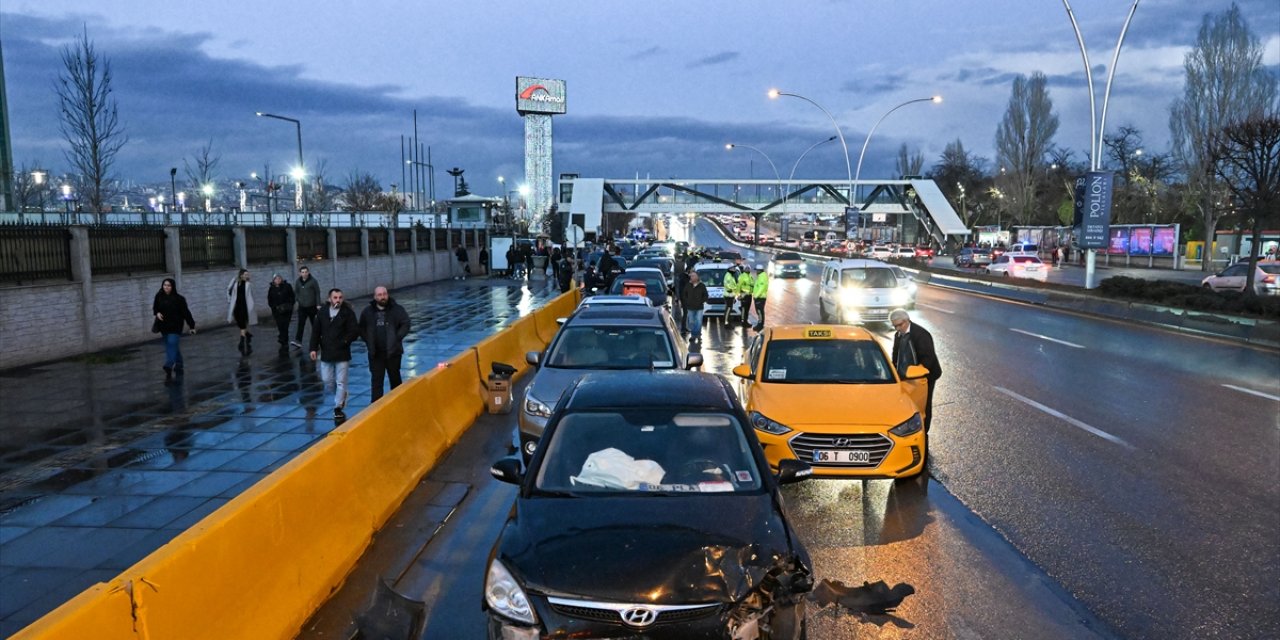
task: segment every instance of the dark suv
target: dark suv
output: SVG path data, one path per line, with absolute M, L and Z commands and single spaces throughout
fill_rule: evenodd
M 520 446 L 526 457 L 532 455 L 552 410 L 564 392 L 576 379 L 595 371 L 638 369 L 669 370 L 702 366 L 702 354 L 688 353 L 685 343 L 679 338 L 670 314 L 664 309 L 633 305 L 611 305 L 604 307 L 582 307 L 567 319 L 545 351 L 525 354 L 527 362 L 538 367 L 519 406 L 518 418 Z

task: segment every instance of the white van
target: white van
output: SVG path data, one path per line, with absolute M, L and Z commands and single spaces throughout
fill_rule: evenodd
M 886 322 L 892 309 L 909 306 L 912 302 L 912 292 L 908 282 L 900 282 L 893 266 L 877 260 L 856 259 L 831 260 L 824 265 L 820 281 L 819 304 L 819 316 L 823 322 L 847 323 Z

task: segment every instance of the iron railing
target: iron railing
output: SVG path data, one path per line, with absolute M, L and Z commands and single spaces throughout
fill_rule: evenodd
M 322 260 L 332 258 L 329 254 L 328 233 L 326 229 L 320 228 L 305 228 L 296 230 L 296 247 L 298 258 L 302 260 Z
M 412 246 L 412 234 L 410 229 L 394 229 L 394 240 L 395 252 L 398 254 L 406 254 L 416 251 L 416 248 Z
M 447 237 L 448 229 L 436 229 L 434 233 L 434 250 L 439 251 L 446 250 L 448 239 Z
M 124 226 L 114 227 L 100 226 L 88 228 L 91 269 L 94 274 L 131 274 L 141 272 L 163 272 L 167 269 L 165 259 L 165 233 L 161 227 L 132 227 Z
M 378 228 L 378 229 L 368 229 L 368 252 L 370 256 L 381 255 L 389 255 L 389 249 L 387 233 L 387 229 Z
M 336 230 L 337 240 L 337 257 L 341 258 L 348 257 L 358 257 L 362 255 L 361 229 L 341 228 Z
M 283 263 L 288 261 L 288 233 L 283 229 L 277 229 L 254 227 L 244 228 L 245 236 L 246 261 L 250 264 L 264 264 Z M 301 250 L 298 255 L 302 255 Z
M 230 229 L 220 228 L 205 228 L 183 227 L 179 229 L 180 239 L 180 254 L 183 268 L 215 268 L 235 265 L 234 234 Z
M 0 226 L 0 282 L 18 284 L 47 279 L 72 280 L 70 244 L 71 236 L 66 228 L 43 226 L 6 226 Z

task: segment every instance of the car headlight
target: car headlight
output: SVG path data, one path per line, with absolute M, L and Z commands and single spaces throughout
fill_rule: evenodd
M 919 413 L 915 413 L 912 417 L 900 424 L 890 429 L 891 433 L 900 437 L 908 436 L 922 430 L 923 424 Z
M 536 624 L 536 616 L 523 590 L 511 574 L 499 560 L 495 559 L 490 565 L 488 570 L 484 589 L 486 602 L 491 609 L 499 614 L 516 621 L 532 624 Z
M 840 293 L 841 302 L 846 305 L 855 305 L 862 304 L 864 300 L 864 293 L 858 289 L 842 289 Z
M 890 295 L 891 304 L 896 305 L 906 304 L 910 299 L 910 295 L 909 291 L 903 288 L 899 288 Z
M 524 411 L 529 414 L 537 417 L 548 418 L 551 416 L 551 408 L 546 404 L 542 402 L 529 393 L 526 393 L 524 405 Z
M 750 413 L 750 422 L 754 428 L 771 434 L 778 435 L 784 434 L 792 431 L 789 427 L 770 419 L 758 412 L 754 411 Z

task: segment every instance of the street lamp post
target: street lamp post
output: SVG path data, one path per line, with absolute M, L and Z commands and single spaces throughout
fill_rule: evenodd
M 782 96 L 794 97 L 806 101 L 821 110 L 831 121 L 837 133 L 838 139 L 840 140 L 845 157 L 849 192 L 848 197 L 849 204 L 853 203 L 853 187 L 854 177 L 851 168 L 850 158 L 847 145 L 844 138 L 840 127 L 830 112 L 826 109 L 814 101 L 808 98 L 798 94 L 783 92 L 776 89 L 771 89 L 767 94 L 772 100 Z
M 870 130 L 867 135 L 860 153 L 854 177 L 855 181 L 860 179 L 860 172 L 864 157 L 869 144 L 870 139 L 880 124 L 892 113 L 900 108 L 911 104 L 923 102 L 930 102 L 936 104 L 942 102 L 942 96 L 930 96 L 932 97 L 909 100 L 897 105 L 880 117 Z M 862 224 L 863 231 L 859 233 L 865 236 L 865 223 L 864 216 L 859 215 L 859 219 Z
M 43 216 L 45 205 L 45 200 L 44 196 L 45 188 L 44 186 L 47 180 L 48 172 L 40 169 L 37 169 L 32 171 L 31 175 L 34 186 L 35 185 L 40 196 L 40 211 Z
M 775 174 L 775 177 L 781 193 L 782 185 L 780 175 L 777 170 L 776 166 L 768 155 L 761 150 L 751 145 L 729 143 L 725 145 L 726 150 L 731 150 L 737 147 L 743 147 L 755 151 L 764 157 L 769 163 Z M 760 222 L 763 216 L 763 209 L 754 212 L 755 219 L 754 244 L 758 245 L 760 237 Z M 783 215 L 785 216 L 785 205 L 786 199 L 784 195 L 783 201 L 784 203 Z
M 298 162 L 298 188 L 301 195 L 301 202 L 302 212 L 305 216 L 307 209 L 307 204 L 305 186 L 305 168 L 302 143 L 301 125 L 299 120 L 294 118 L 261 112 L 256 112 L 256 116 L 291 122 L 295 125 L 297 134 Z
M 171 185 L 171 204 L 169 210 L 171 213 L 177 210 L 176 179 L 177 168 L 175 167 L 170 169 Z
M 813 144 L 808 148 L 797 158 L 789 175 L 788 182 L 784 196 L 783 208 L 785 213 L 787 209 L 787 202 L 791 188 L 791 184 L 794 178 L 794 174 L 799 164 L 808 153 L 818 146 L 836 140 L 838 136 L 831 136 L 831 137 Z M 788 239 L 785 233 L 782 238 L 783 243 Z
M 71 199 L 72 187 L 68 184 L 63 184 L 61 187 L 62 196 L 65 203 L 67 221 L 70 222 L 71 212 Z

